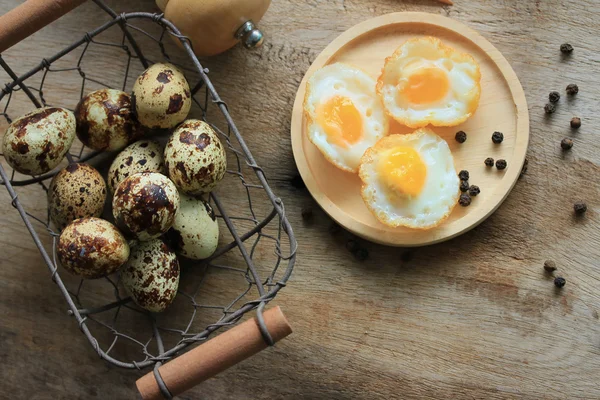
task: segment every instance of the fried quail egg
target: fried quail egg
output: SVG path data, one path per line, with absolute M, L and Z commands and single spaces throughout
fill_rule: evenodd
M 48 202 L 50 217 L 56 227 L 60 230 L 64 229 L 71 222 L 76 219 L 87 217 L 99 217 L 102 213 L 105 203 L 107 194 L 106 185 L 103 178 L 97 170 L 88 164 L 82 164 L 74 163 L 69 165 L 53 177 L 48 190 Z
M 129 260 L 121 271 L 120 275 L 123 286 L 137 305 L 151 312 L 162 312 L 170 305 L 176 296 L 179 284 L 180 268 L 176 256 L 161 239 L 154 239 L 146 242 L 141 242 L 133 246 Z
M 480 83 L 481 77 L 479 65 L 471 55 L 459 52 L 443 44 L 439 39 L 431 37 L 409 39 L 397 49 L 386 61 L 377 83 L 377 92 L 382 99 L 387 113 L 400 123 L 412 128 L 424 127 L 429 124 L 436 126 L 455 126 L 468 119 L 478 107 L 481 89 Z
M 192 195 L 198 195 L 212 191 L 225 175 L 227 164 L 225 150 L 217 135 L 210 125 L 203 121 L 190 119 L 179 125 L 167 143 L 164 154 L 165 162 L 169 176 L 178 188 L 185 193 Z
M 373 145 L 388 132 L 388 121 L 381 102 L 375 91 L 375 80 L 365 72 L 354 67 L 340 63 L 336 63 L 324 67 L 315 72 L 308 81 L 304 105 L 304 109 L 308 124 L 308 138 L 321 152 L 327 160 L 340 169 L 351 172 L 357 172 L 360 160 L 366 149 Z
M 361 195 L 367 207 L 380 222 L 393 227 L 404 226 L 412 228 L 429 229 L 438 225 L 449 216 L 459 197 L 459 179 L 456 173 L 453 157 L 446 141 L 427 128 L 422 128 L 410 134 L 393 134 L 382 139 L 374 146 L 366 151 L 361 161 L 359 176 L 362 181 Z
M 147 128 L 156 129 L 163 129 L 172 128 L 186 119 L 190 109 L 192 100 L 189 85 L 182 72 L 175 65 L 157 63 L 145 70 L 137 79 L 133 86 L 132 97 L 133 107 L 140 123 Z
M 72 112 L 63 108 L 48 107 L 35 110 L 13 121 L 4 134 L 2 151 L 8 164 L 17 171 L 24 174 L 33 175 L 43 174 L 55 168 L 63 159 L 70 148 L 75 137 L 75 118 Z
M 162 174 L 166 174 L 166 169 L 164 164 L 163 153 L 160 143 L 150 140 L 141 140 L 130 145 L 121 151 L 116 157 L 110 167 L 108 174 L 108 185 L 112 194 L 120 182 L 124 179 L 136 173 L 145 172 L 156 172 Z
M 113 151 L 120 150 L 143 135 L 143 131 L 132 113 L 130 94 L 117 90 L 111 89 L 102 89 L 90 93 L 80 100 L 75 110 L 75 115 L 77 123 L 77 135 L 81 142 L 88 147 L 100 151 Z
M 109 222 L 95 217 L 76 219 L 64 229 L 60 236 L 57 246 L 57 255 L 62 266 L 71 273 L 83 278 L 94 279 L 106 276 L 118 270 L 128 259 L 130 252 L 128 243 L 116 227 Z
M 167 233 L 168 240 L 177 253 L 188 258 L 199 260 L 210 257 L 215 251 L 218 245 L 219 233 L 219 226 L 214 212 L 210 205 L 202 199 L 188 196 L 184 194 L 180 194 L 180 207 L 176 215 L 174 223 L 170 230 Z
M 132 175 L 125 179 L 118 185 L 114 195 L 112 205 L 114 218 L 117 225 L 126 235 L 134 237 L 142 241 L 156 238 L 167 231 L 172 225 L 179 206 L 180 197 L 174 184 L 165 176 L 157 173 L 145 172 Z

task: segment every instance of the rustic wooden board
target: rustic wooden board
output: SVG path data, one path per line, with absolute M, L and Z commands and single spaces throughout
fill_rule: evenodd
M 487 218 L 506 198 L 519 177 L 529 141 L 529 119 L 525 95 L 516 75 L 501 53 L 476 32 L 455 20 L 430 13 L 393 13 L 371 19 L 352 27 L 329 44 L 311 65 L 299 87 L 293 109 L 291 135 L 296 164 L 307 187 L 319 205 L 339 224 L 353 233 L 376 243 L 397 246 L 424 246 L 447 240 L 471 229 Z M 417 230 L 403 227 L 392 228 L 378 221 L 366 207 L 360 195 L 361 181 L 357 174 L 342 171 L 331 164 L 308 139 L 307 124 L 303 109 L 307 82 L 314 72 L 326 65 L 341 62 L 361 68 L 375 79 L 379 77 L 386 57 L 390 56 L 398 46 L 408 39 L 423 36 L 434 36 L 458 51 L 471 54 L 479 64 L 482 76 L 480 105 L 475 114 L 464 123 L 453 127 L 431 129 L 447 141 L 453 154 L 456 170 L 470 170 L 470 183 L 478 185 L 482 192 L 468 208 L 456 207 L 447 220 L 439 226 L 429 230 Z M 482 161 L 489 156 L 508 160 L 508 168 L 502 171 L 486 167 Z M 415 131 L 393 122 L 389 134 L 403 134 Z M 500 147 L 491 141 L 493 131 L 503 131 L 505 139 Z M 453 138 L 459 129 L 468 133 L 468 141 L 461 145 Z
M 182 399 L 271 399 L 275 398 L 380 399 L 396 398 L 415 399 L 600 398 L 600 333 L 598 284 L 600 277 L 599 163 L 600 146 L 595 128 L 600 125 L 598 109 L 597 39 L 600 35 L 600 2 L 587 0 L 557 1 L 457 0 L 451 8 L 432 0 L 308 1 L 275 1 L 260 24 L 269 36 L 263 48 L 250 54 L 241 48 L 205 61 L 220 95 L 226 100 L 258 161 L 264 167 L 277 194 L 283 198 L 300 242 L 298 265 L 288 287 L 276 298 L 294 327 L 294 334 L 273 348 L 201 385 Z M 423 249 L 397 249 L 361 242 L 370 252 L 368 260 L 360 263 L 345 248 L 349 233 L 330 233 L 331 221 L 315 204 L 307 191 L 294 188 L 289 182 L 296 174 L 289 138 L 292 104 L 302 77 L 321 50 L 346 29 L 369 18 L 396 11 L 426 11 L 449 16 L 480 32 L 509 60 L 524 87 L 530 111 L 531 137 L 528 153 L 529 169 L 499 209 L 481 225 L 459 238 Z M 0 393 L 26 399 L 134 398 L 134 383 L 141 373 L 111 367 L 99 360 L 66 312 L 64 302 L 5 192 L 0 191 L 0 388 Z M 105 18 L 91 2 L 86 4 L 3 55 L 18 71 L 25 71 Z M 563 91 L 568 82 L 580 84 L 581 90 L 574 100 L 561 99 L 557 113 L 546 119 L 542 109 L 550 90 Z M 569 283 L 558 293 L 540 266 L 546 258 L 554 259 Z M 63 74 L 48 91 L 56 96 L 71 96 L 77 75 Z M 119 11 L 154 9 L 151 0 L 109 1 Z M 572 202 L 585 198 L 590 208 L 586 217 L 578 220 L 571 215 Z M 572 57 L 563 59 L 557 49 L 565 40 L 577 47 Z M 566 135 L 576 140 L 571 152 L 562 154 L 558 143 Z M 567 125 L 573 114 L 583 117 L 583 126 L 574 134 Z M 27 197 L 28 206 L 43 212 L 44 198 Z M 311 206 L 315 214 L 311 223 L 302 223 L 301 209 Z M 17 5 L 17 0 L 0 2 L 0 13 Z M 116 59 L 99 57 L 97 62 L 116 63 Z M 117 74 L 106 68 L 107 78 Z

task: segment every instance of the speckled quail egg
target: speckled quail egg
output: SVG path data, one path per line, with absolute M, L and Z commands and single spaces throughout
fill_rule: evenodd
M 107 194 L 106 185 L 103 178 L 97 170 L 88 164 L 79 164 L 75 163 L 69 165 L 53 177 L 48 190 L 48 204 L 51 219 L 59 230 L 63 229 L 71 222 L 76 219 L 87 217 L 99 217 L 103 210 Z
M 106 276 L 118 270 L 128 259 L 130 252 L 129 245 L 123 236 L 115 226 L 109 222 L 95 217 L 89 217 L 75 220 L 64 229 L 60 236 L 57 246 L 57 254 L 60 262 L 65 269 L 71 273 L 84 278 L 94 279 Z
M 3 138 L 3 153 L 9 165 L 21 174 L 38 175 L 48 172 L 57 166 L 68 152 L 75 137 L 75 118 L 72 112 L 63 108 L 48 107 L 35 110 L 13 121 L 9 126 Z
M 172 64 L 163 64 L 159 63 L 151 66 L 139 76 L 134 84 L 132 94 L 133 107 L 140 123 L 144 126 L 151 129 L 172 128 L 187 118 L 190 109 L 192 100 L 189 85 L 182 72 Z
M 129 260 L 121 272 L 121 281 L 124 287 L 136 304 L 145 309 L 152 312 L 163 312 L 176 296 L 179 283 L 180 269 L 175 253 L 171 251 L 165 243 L 158 238 L 150 241 L 137 243 L 132 249 Z
M 227 164 L 225 150 L 216 133 L 205 121 L 190 119 L 181 124 L 174 132 L 166 146 L 164 156 L 169 176 L 180 190 L 191 195 L 196 195 L 212 191 L 224 176 Z
M 202 199 L 197 199 L 180 193 L 180 206 L 175 218 L 174 224 L 167 233 L 168 241 L 177 253 L 188 258 L 199 260 L 210 257 L 215 251 L 218 245 L 219 233 L 219 226 L 214 212 L 210 205 Z
M 127 93 L 112 89 L 102 89 L 93 92 L 82 98 L 75 109 L 75 115 L 77 123 L 77 135 L 81 142 L 92 149 L 102 151 L 114 151 L 122 149 L 142 135 L 143 131 L 132 111 L 131 97 Z
M 164 163 L 162 146 L 156 141 L 146 140 L 141 140 L 128 146 L 117 155 L 110 168 L 108 174 L 108 185 L 112 194 L 120 182 L 124 179 L 136 173 L 145 172 L 154 172 L 166 174 L 166 169 Z
M 167 231 L 172 225 L 179 207 L 180 197 L 175 185 L 165 176 L 158 173 L 146 172 L 135 174 L 125 179 L 118 185 L 114 195 L 112 204 L 114 217 L 117 225 L 124 233 L 143 241 L 156 238 Z

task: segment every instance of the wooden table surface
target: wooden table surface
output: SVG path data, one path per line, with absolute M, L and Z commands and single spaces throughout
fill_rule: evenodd
M 600 398 L 600 291 L 600 143 L 598 139 L 600 78 L 598 50 L 600 1 L 455 0 L 455 6 L 443 6 L 434 0 L 309 1 L 275 0 L 260 25 L 268 36 L 263 48 L 250 52 L 240 48 L 204 61 L 222 98 L 227 101 L 234 117 L 275 191 L 284 201 L 299 242 L 298 261 L 291 281 L 274 302 L 282 307 L 296 331 L 287 340 L 180 396 L 184 399 L 308 398 L 347 399 Z M 315 205 L 308 193 L 289 184 L 296 173 L 289 137 L 290 117 L 297 86 L 315 56 L 335 37 L 351 26 L 373 16 L 404 10 L 432 12 L 452 17 L 479 31 L 503 53 L 518 74 L 527 95 L 531 121 L 529 168 L 500 209 L 476 229 L 454 240 L 427 248 L 407 249 L 389 248 L 359 241 L 370 252 L 367 261 L 357 261 L 346 248 L 347 232 L 332 232 L 330 219 Z M 65 309 L 65 304 L 4 190 L 0 199 L 0 396 L 23 399 L 132 398 L 139 372 L 119 369 L 100 361 Z M 106 19 L 90 2 L 2 55 L 16 70 L 23 72 Z M 547 119 L 542 111 L 550 90 L 563 92 L 567 83 L 578 83 L 581 91 L 573 101 L 561 100 L 557 113 Z M 542 268 L 545 259 L 554 259 L 568 284 L 558 292 Z M 152 0 L 123 2 L 109 1 L 118 11 L 154 10 Z M 79 77 L 65 73 L 49 91 L 67 96 L 70 82 Z M 573 218 L 573 202 L 580 199 L 589 203 L 586 217 Z M 575 145 L 569 153 L 561 153 L 559 142 L 564 136 L 574 137 Z M 558 46 L 569 41 L 575 48 L 572 58 L 562 59 Z M 574 134 L 568 127 L 572 115 L 581 115 L 583 126 Z M 310 223 L 302 222 L 301 209 L 312 206 L 315 215 Z M 43 195 L 27 200 L 30 206 L 44 209 Z M 20 1 L 8 0 L 0 3 L 2 14 Z M 10 81 L 2 72 L 0 81 Z

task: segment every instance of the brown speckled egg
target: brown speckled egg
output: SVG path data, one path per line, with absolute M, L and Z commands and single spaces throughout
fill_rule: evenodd
M 137 122 L 133 113 L 131 101 L 129 94 L 118 90 L 110 89 L 102 89 L 90 93 L 81 99 L 75 110 L 75 115 L 77 123 L 77 135 L 81 142 L 92 149 L 102 151 L 114 151 L 122 149 L 142 135 L 143 131 Z
M 180 270 L 176 255 L 170 250 L 166 244 L 159 239 L 155 239 L 147 242 L 140 242 L 132 248 L 130 259 L 121 272 L 121 281 L 124 287 L 136 304 L 145 309 L 152 312 L 162 312 L 170 305 L 176 296 L 179 283 Z
M 225 175 L 227 165 L 225 149 L 214 131 L 206 122 L 190 119 L 181 124 L 174 132 L 166 145 L 164 156 L 168 174 L 171 179 L 181 191 L 191 195 L 196 195 L 212 191 Z
M 113 213 L 117 226 L 126 234 L 143 241 L 156 238 L 167 231 L 172 225 L 179 207 L 180 197 L 174 184 L 166 177 L 158 173 L 146 172 L 132 175 L 124 180 L 118 185 L 113 198 Z
M 75 118 L 72 112 L 63 108 L 47 107 L 38 109 L 15 120 L 10 124 L 3 138 L 3 147 L 2 151 L 9 165 L 20 173 L 31 175 L 38 175 L 48 172 L 57 166 L 68 152 L 75 137 Z
M 57 254 L 60 262 L 65 269 L 71 273 L 84 278 L 94 279 L 106 276 L 116 271 L 128 260 L 130 249 L 128 243 L 116 227 L 107 221 L 93 217 L 75 220 L 62 231 L 57 246 Z
M 151 129 L 172 128 L 184 120 L 188 114 L 192 103 L 189 85 L 182 72 L 172 64 L 163 64 L 159 63 L 151 66 L 139 76 L 134 84 L 132 94 L 132 102 L 139 122 L 144 126 Z
M 188 258 L 199 260 L 210 257 L 215 251 L 218 245 L 219 233 L 219 226 L 214 212 L 210 205 L 202 199 L 197 199 L 180 193 L 180 206 L 175 218 L 174 224 L 167 233 L 168 241 L 177 253 Z
M 88 164 L 80 164 L 75 163 L 69 165 L 58 173 L 51 181 L 48 191 L 48 205 L 51 219 L 59 230 L 63 229 L 71 222 L 76 219 L 87 217 L 99 217 L 103 210 L 106 199 L 107 192 L 106 185 L 103 178 L 97 170 Z
M 120 182 L 124 179 L 136 173 L 145 172 L 154 172 L 166 174 L 166 169 L 164 164 L 163 153 L 161 146 L 158 142 L 149 140 L 141 140 L 130 145 L 118 154 L 111 166 L 108 173 L 108 185 L 112 194 Z

